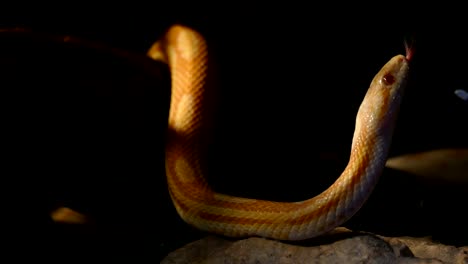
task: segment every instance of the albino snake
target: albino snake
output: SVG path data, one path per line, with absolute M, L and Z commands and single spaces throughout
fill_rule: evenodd
M 210 188 L 203 175 L 200 140 L 205 119 L 206 92 L 204 86 L 206 81 L 207 63 L 207 48 L 204 38 L 197 32 L 179 24 L 170 28 L 163 38 L 151 47 L 148 54 L 153 59 L 166 62 L 169 66 L 172 81 L 168 136 L 166 146 L 166 170 L 169 192 L 177 212 L 184 221 L 202 230 L 232 237 L 258 236 L 282 240 L 297 240 L 310 238 L 326 233 L 346 221 L 358 211 L 368 198 L 384 168 L 402 95 L 408 75 L 411 49 L 407 48 L 407 56 L 399 55 L 392 58 L 374 77 L 358 111 L 349 162 L 341 176 L 327 189 L 315 197 L 299 202 L 279 202 L 235 197 L 215 192 Z

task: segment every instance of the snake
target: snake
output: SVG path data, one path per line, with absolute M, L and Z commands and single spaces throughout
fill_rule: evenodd
M 357 113 L 349 161 L 342 173 L 331 186 L 316 196 L 302 201 L 292 202 L 273 201 L 234 196 L 216 192 L 209 184 L 205 176 L 203 154 L 203 137 L 210 120 L 207 108 L 211 96 L 207 88 L 208 66 L 208 45 L 204 37 L 197 30 L 182 24 L 174 24 L 167 29 L 162 37 L 152 44 L 146 53 L 150 58 L 166 63 L 170 72 L 171 88 L 167 136 L 165 144 L 165 166 L 168 189 L 173 204 L 179 216 L 189 225 L 206 232 L 234 238 L 239 237 L 261 237 L 279 240 L 304 240 L 322 235 L 341 225 L 352 217 L 368 199 L 383 172 L 390 147 L 397 118 L 409 74 L 409 63 L 413 53 L 411 47 L 405 43 L 406 54 L 393 56 L 378 72 L 372 80 Z

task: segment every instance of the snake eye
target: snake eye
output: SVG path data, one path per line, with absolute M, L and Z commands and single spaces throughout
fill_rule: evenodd
M 390 85 L 394 83 L 395 81 L 395 77 L 391 74 L 387 74 L 383 76 L 381 82 L 382 80 L 385 84 Z

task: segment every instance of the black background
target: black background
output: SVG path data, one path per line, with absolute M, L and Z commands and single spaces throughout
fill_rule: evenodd
M 467 147 L 467 105 L 453 94 L 455 89 L 468 89 L 466 24 L 456 8 L 386 4 L 375 6 L 331 3 L 327 5 L 265 4 L 199 5 L 193 4 L 130 3 L 101 6 L 78 3 L 74 5 L 47 5 L 4 7 L 0 21 L 3 28 L 22 27 L 37 33 L 67 34 L 120 49 L 119 53 L 103 56 L 85 49 L 68 58 L 61 55 L 50 61 L 47 56 L 55 51 L 51 45 L 28 47 L 23 59 L 34 58 L 21 74 L 11 68 L 3 69 L 4 94 L 14 93 L 15 101 L 6 95 L 5 128 L 11 128 L 11 138 L 6 137 L 8 162 L 16 171 L 3 177 L 20 179 L 20 191 L 6 192 L 15 212 L 6 217 L 21 226 L 13 232 L 23 253 L 86 259 L 94 253 L 104 258 L 158 260 L 170 251 L 204 235 L 184 224 L 173 209 L 165 187 L 163 156 L 164 132 L 169 90 L 164 66 L 141 59 L 149 47 L 173 23 L 184 23 L 200 31 L 207 39 L 216 70 L 215 80 L 219 88 L 213 143 L 209 150 L 210 182 L 219 191 L 241 196 L 289 201 L 305 199 L 322 191 L 340 174 L 348 159 L 356 111 L 374 74 L 393 56 L 404 52 L 404 39 L 414 40 L 415 53 L 411 77 L 403 103 L 390 155 L 442 148 Z M 387 169 L 368 204 L 348 223 L 349 227 L 391 235 L 430 236 L 449 244 L 466 245 L 467 230 L 463 214 L 466 186 L 430 183 Z M 72 228 L 54 225 L 48 218 L 49 211 L 60 205 L 71 206 L 93 217 L 95 224 L 86 227 Z M 123 50 L 137 57 L 133 71 L 127 71 L 126 60 L 114 59 Z M 18 79 L 26 94 L 10 90 Z

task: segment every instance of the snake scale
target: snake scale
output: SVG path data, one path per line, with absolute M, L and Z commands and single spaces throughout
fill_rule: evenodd
M 279 202 L 236 197 L 215 192 L 206 181 L 202 168 L 203 160 L 200 143 L 206 112 L 203 111 L 206 104 L 207 96 L 205 86 L 207 76 L 208 54 L 206 41 L 197 31 L 182 25 L 175 25 L 170 27 L 164 36 L 149 49 L 148 54 L 151 58 L 167 63 L 171 73 L 171 96 L 166 147 L 166 170 L 169 192 L 177 212 L 184 221 L 198 229 L 231 237 L 241 237 L 256 236 L 282 240 L 300 240 L 315 237 L 325 233 L 342 224 L 355 214 L 367 200 L 384 168 L 409 71 L 409 62 L 413 51 L 407 47 L 407 55 L 396 55 L 387 62 L 374 77 L 357 113 L 356 121 L 349 162 L 339 178 L 327 189 L 318 195 L 307 200 L 295 202 Z

